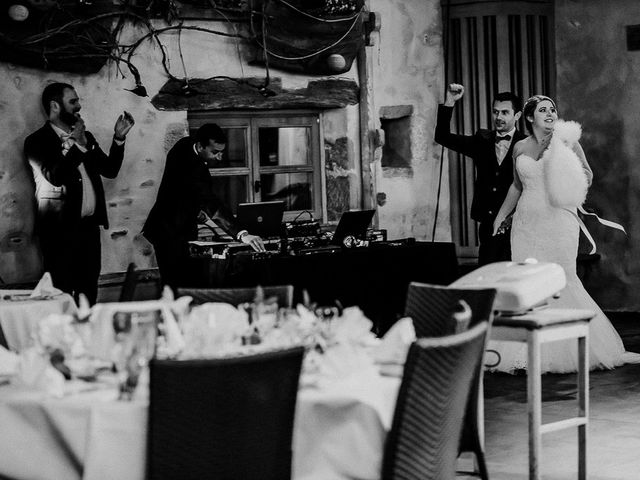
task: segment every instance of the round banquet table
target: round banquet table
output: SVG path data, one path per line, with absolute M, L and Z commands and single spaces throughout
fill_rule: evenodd
M 40 392 L 26 390 L 14 384 L 0 386 L 0 424 L 3 432 L 0 436 L 0 474 L 15 479 L 145 480 L 147 414 L 148 400 L 144 393 L 130 402 L 118 401 L 115 385 L 67 381 L 65 397 L 51 398 Z M 293 478 L 297 480 L 372 479 L 379 479 L 384 442 L 392 421 L 400 379 L 395 377 L 386 377 L 372 371 L 352 375 L 341 379 L 300 388 L 297 401 L 293 443 Z
M 32 339 L 32 332 L 39 321 L 50 314 L 72 314 L 78 311 L 73 297 L 65 293 L 48 298 L 40 299 L 30 299 L 26 297 L 30 290 L 0 290 L 0 325 L 9 349 L 18 352 L 31 345 Z M 15 300 L 3 299 L 8 296 L 12 296 Z

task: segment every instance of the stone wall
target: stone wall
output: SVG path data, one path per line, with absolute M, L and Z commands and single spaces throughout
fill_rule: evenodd
M 379 116 L 381 109 L 397 106 L 412 106 L 407 135 L 411 153 L 410 166 L 397 168 L 382 168 L 380 160 L 376 162 L 376 184 L 379 201 L 379 217 L 381 226 L 388 229 L 389 238 L 413 237 L 423 240 L 431 240 L 437 196 L 440 165 L 440 150 L 433 140 L 437 104 L 442 101 L 443 83 L 442 54 L 442 30 L 440 2 L 436 0 L 371 0 L 371 10 L 381 12 L 382 24 L 378 44 L 370 50 L 374 58 L 373 79 L 375 108 Z M 451 241 L 448 167 L 445 163 L 443 167 L 442 185 L 435 240 Z

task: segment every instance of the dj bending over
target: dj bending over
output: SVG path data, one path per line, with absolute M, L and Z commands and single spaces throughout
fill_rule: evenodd
M 187 262 L 189 255 L 189 241 L 197 239 L 198 219 L 202 212 L 208 216 L 227 233 L 237 240 L 249 245 L 256 251 L 264 251 L 265 247 L 261 238 L 239 228 L 231 211 L 215 194 L 209 167 L 220 161 L 227 141 L 224 131 L 216 124 L 205 124 L 198 129 L 194 137 L 186 137 L 179 140 L 168 153 L 165 168 L 156 201 L 149 214 L 142 231 L 143 235 L 153 244 L 160 273 L 163 283 L 173 288 L 189 285 Z

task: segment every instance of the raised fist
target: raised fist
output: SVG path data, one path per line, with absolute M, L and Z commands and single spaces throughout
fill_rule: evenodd
M 461 84 L 452 83 L 448 85 L 446 94 L 445 105 L 448 106 L 452 106 L 463 96 L 464 92 L 464 88 Z

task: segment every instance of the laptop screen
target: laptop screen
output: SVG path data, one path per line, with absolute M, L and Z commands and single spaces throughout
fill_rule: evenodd
M 237 220 L 241 229 L 246 229 L 251 235 L 258 235 L 264 238 L 280 238 L 283 234 L 282 220 L 285 206 L 283 201 L 272 201 L 270 202 L 242 203 L 238 205 L 237 212 Z
M 336 245 L 342 245 L 344 238 L 350 235 L 360 239 L 365 236 L 368 227 L 375 213 L 375 210 L 362 210 L 360 211 L 347 211 L 342 214 L 331 241 L 331 244 Z

